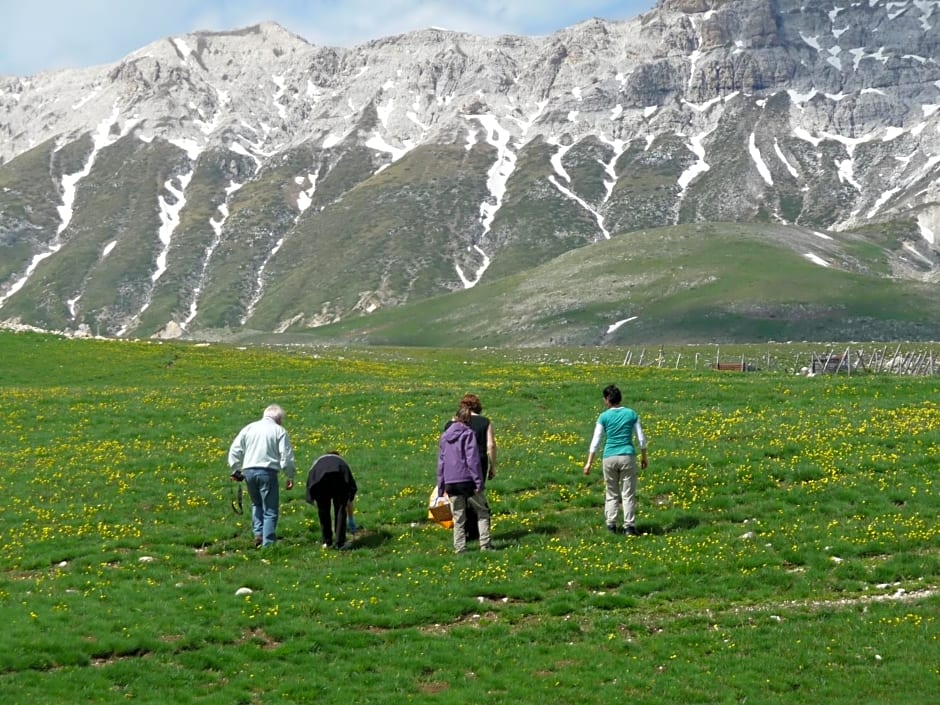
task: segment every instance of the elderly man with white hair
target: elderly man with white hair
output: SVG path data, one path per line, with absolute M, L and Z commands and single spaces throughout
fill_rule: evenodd
M 279 512 L 279 495 L 278 472 L 283 471 L 287 477 L 285 489 L 292 490 L 296 471 L 294 455 L 287 431 L 283 427 L 284 411 L 278 404 L 272 404 L 266 408 L 261 419 L 248 424 L 238 434 L 230 446 L 228 460 L 233 479 L 238 480 L 243 476 L 252 505 L 252 525 L 256 547 L 272 545 L 276 540 L 276 530 Z

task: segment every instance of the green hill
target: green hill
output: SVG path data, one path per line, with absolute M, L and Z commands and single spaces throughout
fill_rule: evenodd
M 640 343 L 741 342 L 800 340 L 940 340 L 940 306 L 931 284 L 891 275 L 899 257 L 894 244 L 879 234 L 822 234 L 793 227 L 768 224 L 700 224 L 631 232 L 568 252 L 538 267 L 469 289 L 345 320 L 340 323 L 291 333 L 285 340 L 382 345 L 459 346 L 631 345 Z

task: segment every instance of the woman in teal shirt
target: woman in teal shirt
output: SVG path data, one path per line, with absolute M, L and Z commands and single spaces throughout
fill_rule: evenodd
M 647 443 L 637 413 L 632 409 L 621 405 L 622 395 L 618 387 L 609 384 L 603 391 L 605 409 L 598 418 L 590 446 L 588 457 L 583 469 L 584 474 L 589 476 L 602 436 L 606 436 L 602 464 L 605 483 L 605 515 L 607 530 L 618 533 L 617 521 L 618 507 L 623 507 L 623 533 L 629 536 L 638 536 L 635 523 L 637 472 L 636 448 L 638 444 L 641 452 L 640 468 L 646 469 L 647 465 Z

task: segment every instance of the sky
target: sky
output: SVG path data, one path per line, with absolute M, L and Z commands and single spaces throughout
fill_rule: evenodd
M 653 8 L 655 0 L 0 0 L 0 75 L 24 76 L 65 68 L 77 68 L 116 62 L 135 50 L 158 40 L 199 30 L 232 30 L 272 20 L 315 45 L 351 47 L 373 39 L 434 26 L 486 36 L 509 34 L 540 36 L 594 17 L 613 20 L 630 19 Z

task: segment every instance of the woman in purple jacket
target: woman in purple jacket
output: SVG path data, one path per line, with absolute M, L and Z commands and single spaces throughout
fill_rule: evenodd
M 480 550 L 491 550 L 490 527 L 490 510 L 485 495 L 485 477 L 482 471 L 480 455 L 475 435 L 470 425 L 472 412 L 469 406 L 462 402 L 457 412 L 455 421 L 440 436 L 437 478 L 438 492 L 441 496 L 446 492 L 450 499 L 453 515 L 453 536 L 455 553 L 463 553 L 466 548 L 466 526 L 468 505 L 476 511 L 480 546 Z

